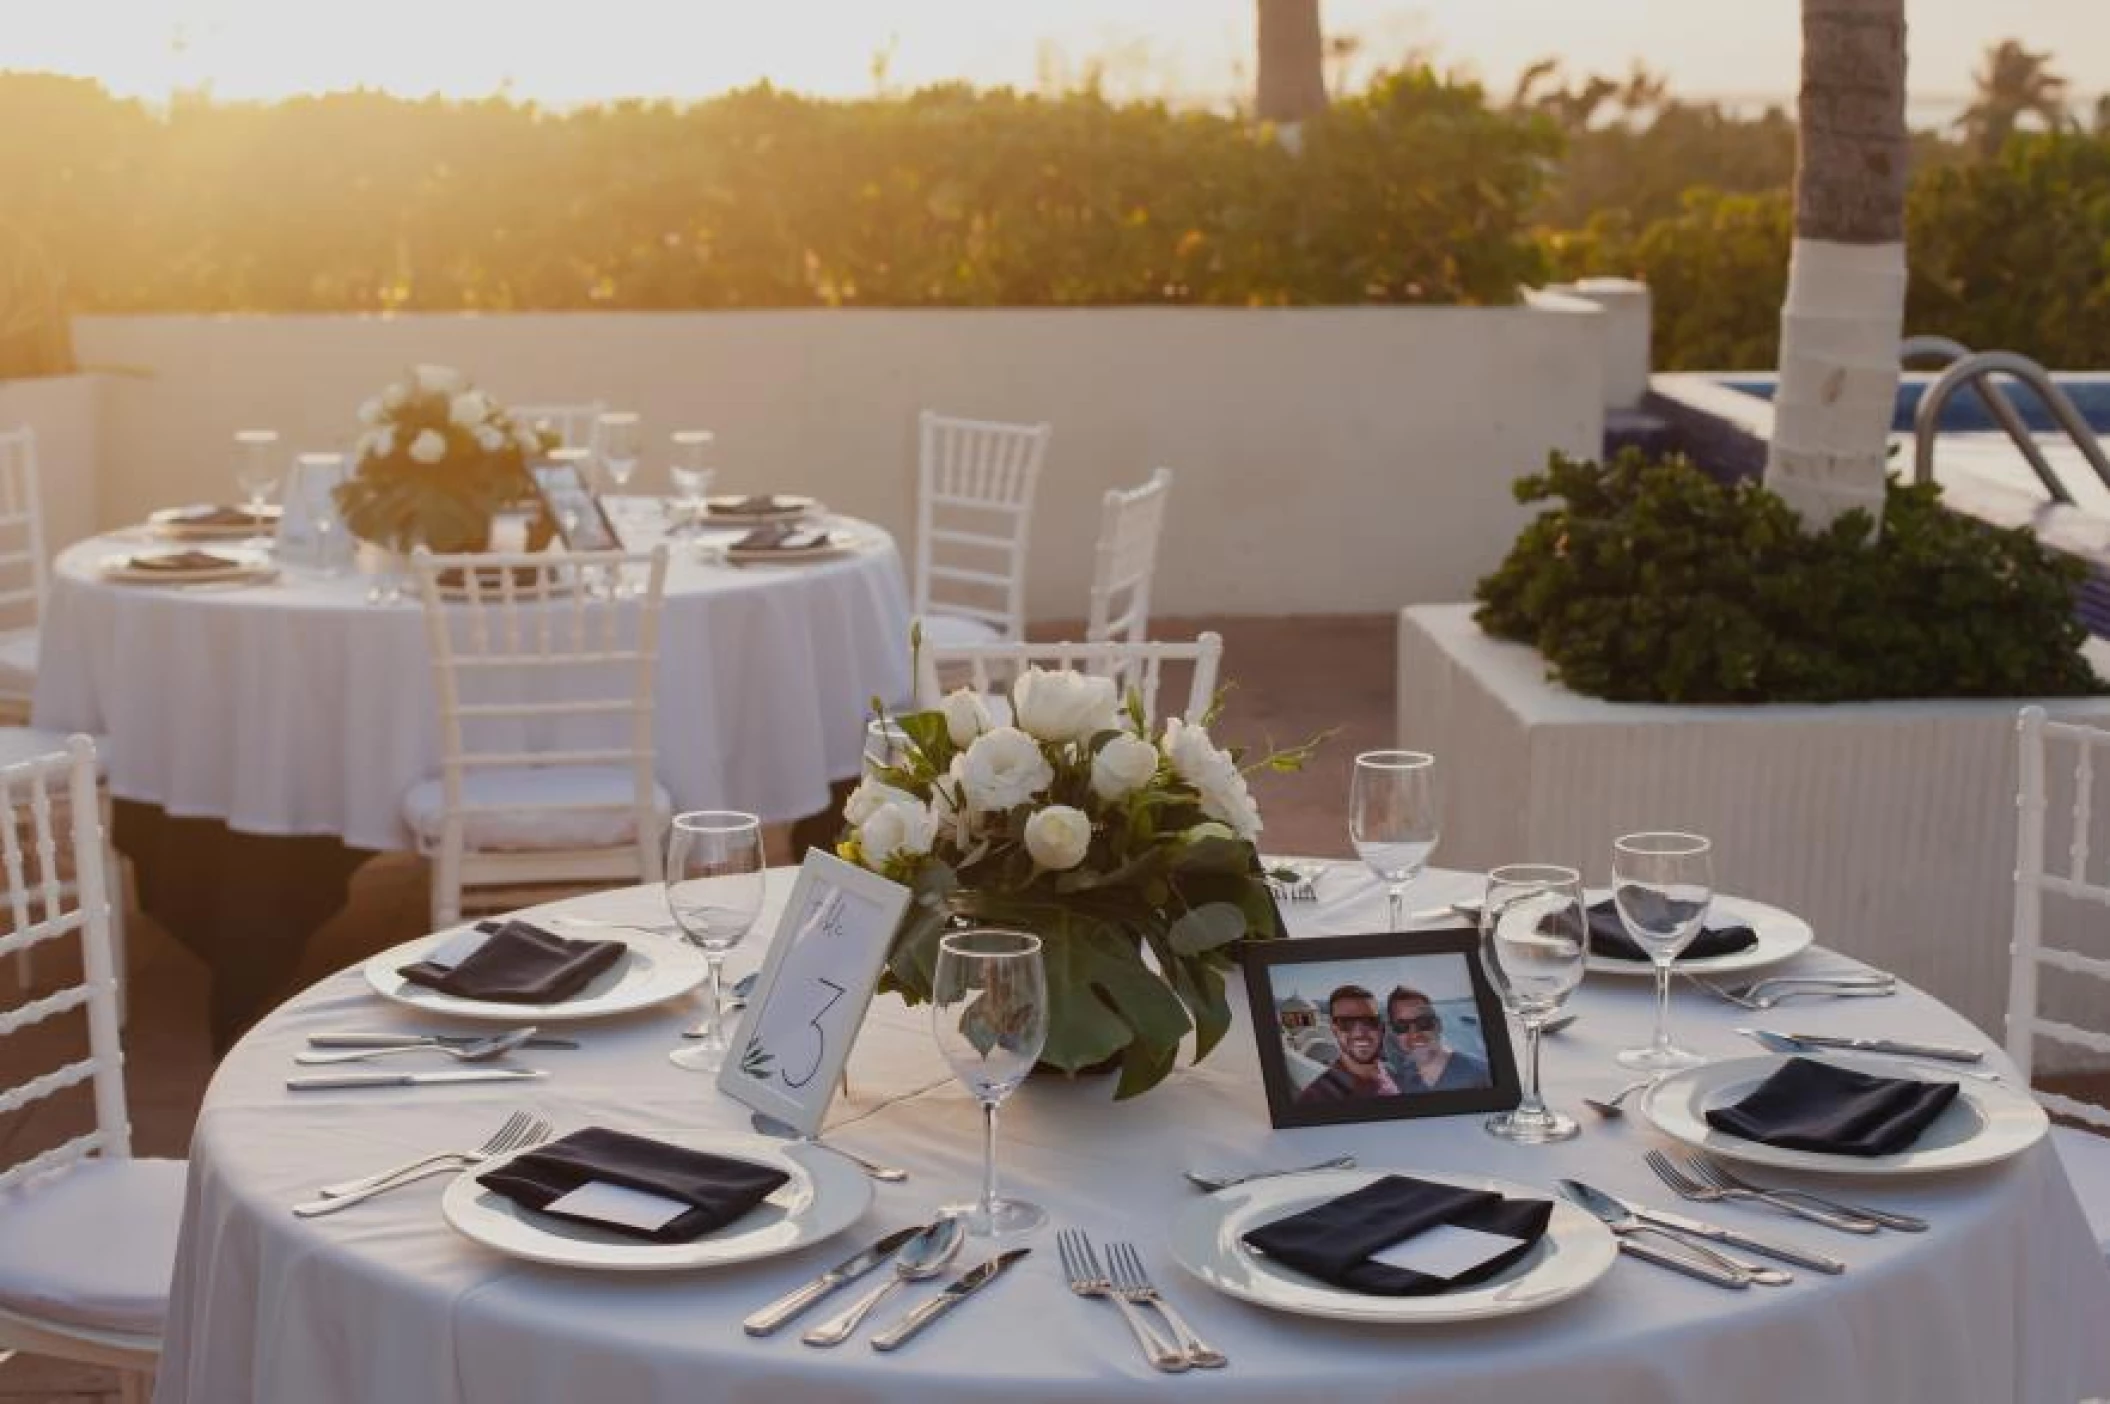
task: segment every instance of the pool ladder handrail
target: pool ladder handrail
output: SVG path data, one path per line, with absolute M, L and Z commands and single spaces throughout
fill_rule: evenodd
M 1902 342 L 1899 355 L 1904 362 L 1933 357 L 1948 363 L 1921 397 L 1915 415 L 1915 483 L 1933 482 L 1935 448 L 1942 412 L 1958 391 L 1968 385 L 1976 391 L 1993 419 L 2005 431 L 2054 501 L 2071 506 L 2075 499 L 2038 445 L 2016 407 L 1991 377 L 2006 374 L 2032 390 L 2082 454 L 2105 487 L 2110 489 L 2110 459 L 2079 409 L 2039 362 L 2011 351 L 1974 352 L 1950 338 L 1917 335 Z

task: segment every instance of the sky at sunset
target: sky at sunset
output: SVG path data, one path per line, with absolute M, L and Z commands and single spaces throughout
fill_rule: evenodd
M 1096 59 L 1111 91 L 1209 102 L 1243 91 L 1251 82 L 1252 0 L 602 0 L 567 6 L 476 0 L 0 0 L 0 68 L 43 69 L 91 76 L 124 93 L 160 99 L 179 89 L 207 88 L 225 98 L 265 98 L 366 85 L 414 95 L 477 96 L 499 91 L 558 105 L 622 96 L 699 97 L 765 79 L 787 88 L 846 97 L 873 91 L 874 55 L 885 54 L 888 82 L 897 88 L 950 78 L 1020 86 L 1077 80 Z M 1795 89 L 1798 39 L 1797 0 L 1328 0 L 1322 12 L 1329 34 L 1359 36 L 1362 69 L 1419 48 L 1503 87 L 1532 59 L 1559 54 L 1575 72 L 1623 72 L 1636 57 L 1670 76 L 1679 93 L 1750 100 L 1785 97 Z M 2110 0 L 1908 0 L 1914 103 L 1932 108 L 1969 92 L 1971 70 L 1985 46 L 2007 36 L 2051 52 L 2080 97 L 2110 89 Z

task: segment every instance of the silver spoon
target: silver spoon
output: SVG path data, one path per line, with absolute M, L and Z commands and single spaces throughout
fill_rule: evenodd
M 1606 1100 L 1587 1097 L 1582 1099 L 1586 1106 L 1606 1118 L 1617 1118 L 1623 1116 L 1622 1102 L 1632 1094 L 1653 1084 L 1655 1078 L 1646 1078 L 1623 1087 Z
M 1194 1170 L 1187 1170 L 1182 1173 L 1192 1184 L 1212 1192 L 1261 1179 L 1328 1170 L 1355 1168 L 1356 1162 L 1353 1155 L 1343 1155 L 1328 1160 L 1304 1166 L 1281 1169 L 1271 1169 L 1241 1174 L 1214 1175 Z
M 415 1044 L 337 1051 L 305 1050 L 295 1055 L 295 1062 L 306 1065 L 345 1063 L 410 1052 L 433 1052 L 461 1062 L 479 1062 L 497 1058 L 525 1044 L 536 1032 L 535 1026 L 525 1026 L 459 1046 L 432 1044 Z
M 946 1216 L 936 1221 L 902 1246 L 895 1257 L 892 1274 L 869 1293 L 835 1317 L 806 1331 L 801 1338 L 808 1346 L 832 1346 L 844 1342 L 879 1304 L 904 1284 L 937 1276 L 957 1253 L 966 1236 L 962 1219 Z
M 763 1113 L 757 1112 L 750 1117 L 752 1128 L 762 1135 L 813 1145 L 832 1152 L 856 1164 L 870 1178 L 886 1183 L 901 1183 L 909 1178 L 906 1171 L 874 1162 L 832 1143 L 804 1135 L 795 1128 Z

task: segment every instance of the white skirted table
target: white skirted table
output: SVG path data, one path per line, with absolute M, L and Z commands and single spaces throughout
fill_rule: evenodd
M 567 1131 L 595 1123 L 651 1134 L 749 1131 L 746 1112 L 664 1058 L 696 1011 L 694 999 L 564 1029 L 585 1046 L 520 1058 L 551 1073 L 540 1083 L 290 1094 L 283 1085 L 305 1036 L 320 1030 L 430 1027 L 373 994 L 357 970 L 333 976 L 270 1015 L 219 1068 L 200 1115 L 159 1391 L 160 1404 L 301 1400 L 305 1404 L 569 1404 L 573 1401 L 1102 1402 L 1205 1396 L 1215 1404 L 1341 1399 L 1479 1404 L 1534 1399 L 1774 1404 L 1781 1399 L 2056 1404 L 2110 1391 L 2110 1278 L 2049 1144 L 1983 1170 L 1851 1187 L 1856 1196 L 1931 1220 L 1931 1232 L 1854 1237 L 1727 1204 L 1707 1216 L 1824 1248 L 1851 1264 L 1846 1274 L 1732 1293 L 1624 1259 L 1580 1298 L 1497 1322 L 1415 1328 L 1358 1326 L 1289 1315 L 1225 1298 L 1185 1275 L 1166 1251 L 1166 1225 L 1195 1195 L 1181 1169 L 1297 1164 L 1351 1151 L 1366 1168 L 1485 1174 L 1546 1189 L 1570 1175 L 1649 1203 L 1669 1200 L 1640 1158 L 1662 1140 L 1641 1120 L 1591 1121 L 1578 1141 L 1523 1148 L 1486 1137 L 1477 1116 L 1270 1131 L 1245 1012 L 1215 1055 L 1135 1102 L 1112 1104 L 1108 1080 L 1031 1080 L 1005 1107 L 1001 1148 L 1007 1186 L 1100 1239 L 1134 1239 L 1159 1284 L 1231 1366 L 1169 1378 L 1147 1369 L 1111 1309 L 1068 1293 L 1049 1232 L 1007 1277 L 905 1350 L 882 1357 L 857 1342 L 832 1350 L 743 1335 L 741 1318 L 870 1240 L 975 1187 L 979 1118 L 934 1051 L 926 1012 L 882 996 L 869 1013 L 828 1136 L 912 1172 L 907 1184 L 880 1186 L 866 1215 L 838 1238 L 789 1256 L 695 1273 L 620 1275 L 535 1266 L 486 1250 L 448 1228 L 434 1180 L 318 1220 L 288 1212 L 323 1182 L 472 1140 L 524 1105 Z M 1651 1007 L 1646 981 L 1591 976 L 1572 1004 L 1582 1017 L 1547 1045 L 1548 1096 L 1571 1109 L 1628 1081 L 1612 1052 L 1644 1038 Z M 1907 987 L 1894 998 L 1805 1004 L 1795 1018 L 1807 1031 L 1880 1032 L 1951 1041 L 1984 1040 L 1952 1012 Z M 1376 884 L 1346 865 L 1285 913 L 1295 935 L 1374 930 L 1384 910 Z M 1681 1035 L 1709 1055 L 1745 1056 L 1738 1010 L 1686 993 L 1674 1009 Z M 665 919 L 656 890 L 634 889 L 564 904 L 569 912 L 638 923 Z M 1473 894 L 1477 878 L 1433 872 L 1414 892 L 1418 904 Z M 760 964 L 764 936 L 735 953 L 734 972 Z M 768 931 L 793 875 L 774 873 Z M 1805 966 L 1837 963 L 1819 950 L 1796 958 Z

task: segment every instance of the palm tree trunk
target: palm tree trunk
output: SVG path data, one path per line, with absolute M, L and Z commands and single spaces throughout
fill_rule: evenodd
M 1293 125 L 1323 110 L 1327 104 L 1319 0 L 1256 0 L 1258 23 L 1256 113 L 1260 120 Z
M 1782 323 L 1779 387 L 1765 481 L 1815 529 L 1858 507 L 1881 519 L 1889 428 L 1896 396 L 1906 281 L 1903 233 L 1906 166 L 1904 0 L 1802 0 L 1804 35 L 1795 236 Z

